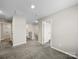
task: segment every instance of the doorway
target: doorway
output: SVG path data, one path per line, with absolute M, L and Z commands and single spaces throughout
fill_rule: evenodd
M 5 48 L 12 47 L 13 43 L 12 34 L 12 19 L 10 20 L 4 19 L 6 18 L 1 18 L 0 21 L 0 48 Z
M 38 41 L 38 31 L 39 33 L 38 28 L 38 24 L 26 24 L 26 39 L 27 41 L 31 40 L 35 41 L 33 40 Z
M 42 41 L 43 39 L 43 44 L 47 46 L 50 46 L 51 42 L 50 44 L 51 40 L 51 22 L 46 20 L 42 21 L 42 39 L 43 37 Z

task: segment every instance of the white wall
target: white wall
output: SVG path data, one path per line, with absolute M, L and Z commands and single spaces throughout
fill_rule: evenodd
M 0 41 L 1 39 L 1 22 L 0 24 Z
M 53 19 L 52 24 L 53 22 L 52 27 L 52 47 L 54 47 L 58 49 L 62 50 L 71 54 L 77 56 L 78 52 L 77 54 L 78 50 L 77 52 L 78 46 L 77 48 L 78 40 L 78 26 L 77 28 L 78 24 L 78 13 L 77 15 L 78 11 L 77 6 L 74 6 L 74 7 L 63 10 L 53 15 L 53 17 L 52 21 Z
M 42 21 L 39 21 L 38 27 L 39 27 L 38 37 L 38 41 L 42 44 L 43 44 L 43 36 L 42 31 L 43 33 L 42 28 Z
M 65 9 L 53 14 L 54 15 L 52 15 L 39 19 L 42 20 L 39 24 L 40 28 L 39 26 L 40 30 L 39 35 L 39 41 L 42 42 L 43 42 L 44 38 L 43 40 L 44 35 L 44 31 L 42 29 L 42 24 L 43 20 L 49 20 L 52 22 L 50 23 L 51 25 L 52 30 L 50 31 L 52 31 L 51 36 L 52 34 L 51 39 L 51 45 L 50 43 L 51 47 L 53 47 L 61 51 L 63 51 L 70 55 L 75 56 L 77 56 L 78 52 L 77 54 L 78 50 L 77 51 L 78 47 L 77 48 L 78 41 L 78 26 L 77 28 L 78 24 L 78 11 L 77 7 L 78 7 L 76 4 L 75 6 L 68 8 Z
M 26 43 L 26 19 L 20 16 L 14 16 L 13 19 L 13 23 L 12 21 L 13 25 L 12 23 L 13 27 L 13 46 L 14 46 Z

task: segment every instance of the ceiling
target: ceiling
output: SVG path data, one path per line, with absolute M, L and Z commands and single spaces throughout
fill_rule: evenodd
M 24 16 L 25 18 L 26 16 L 26 20 L 30 23 L 33 22 L 37 19 L 41 18 L 45 16 L 47 16 L 53 13 L 58 12 L 58 11 L 71 6 L 76 5 L 78 1 L 76 0 L 0 0 L 0 10 L 2 10 L 6 15 L 10 17 L 15 15 L 15 14 Z M 31 9 L 31 5 L 35 5 L 36 8 L 35 9 Z

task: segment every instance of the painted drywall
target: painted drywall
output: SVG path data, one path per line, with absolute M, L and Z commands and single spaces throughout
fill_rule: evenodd
M 39 29 L 40 27 L 39 31 L 40 29 L 39 36 L 39 40 L 42 44 L 44 41 L 44 31 L 42 30 L 43 26 L 42 27 L 43 20 L 46 21 L 46 20 L 50 20 L 51 22 L 50 21 L 51 26 L 52 30 L 51 28 L 51 33 L 49 34 L 53 35 L 51 37 L 51 44 L 50 42 L 51 47 L 53 47 L 57 49 L 58 50 L 63 51 L 68 54 L 72 56 L 76 56 L 77 58 L 78 53 L 76 52 L 78 52 L 77 48 L 78 49 L 77 45 L 78 47 L 77 43 L 78 45 L 78 29 L 77 31 L 78 27 L 78 6 L 76 5 L 74 6 L 73 6 L 69 8 L 67 8 L 58 12 L 53 14 L 46 17 L 41 18 L 39 24 Z
M 0 10 L 1 10 L 7 14 L 8 12 L 9 15 L 7 16 L 13 16 L 14 14 L 15 9 L 17 14 L 17 12 L 24 14 L 24 15 L 27 19 L 26 20 L 30 23 L 35 21 L 35 20 L 48 15 L 52 13 L 54 13 L 58 11 L 68 7 L 74 5 L 78 3 L 78 0 L 0 0 Z M 36 6 L 34 10 L 33 10 L 30 8 L 33 3 L 35 6 Z
M 73 6 L 73 7 L 66 9 L 63 10 L 53 15 L 52 21 L 53 19 L 52 24 L 52 47 L 54 47 L 58 49 L 62 50 L 69 53 L 70 54 L 77 56 L 78 52 L 77 54 L 78 50 L 77 51 L 78 47 L 77 49 L 78 39 L 78 8 L 77 7 L 79 6 Z
M 38 28 L 39 26 L 38 38 L 38 42 L 42 44 L 43 44 L 43 37 L 42 34 L 43 36 L 42 31 L 43 33 L 42 28 L 42 21 L 39 21 Z
M 0 42 L 1 40 L 1 22 L 0 24 Z
M 15 46 L 26 43 L 26 19 L 24 17 L 20 16 L 15 16 L 14 15 L 12 24 L 13 30 L 13 46 Z

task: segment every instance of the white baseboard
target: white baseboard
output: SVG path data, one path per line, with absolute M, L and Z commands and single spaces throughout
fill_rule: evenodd
M 69 53 L 57 48 L 53 47 L 50 47 L 56 50 L 66 54 L 72 57 L 77 58 L 78 58 L 78 57 Z
M 15 43 L 14 42 L 13 47 L 21 45 L 27 43 L 25 42 L 17 42 L 19 43 Z

